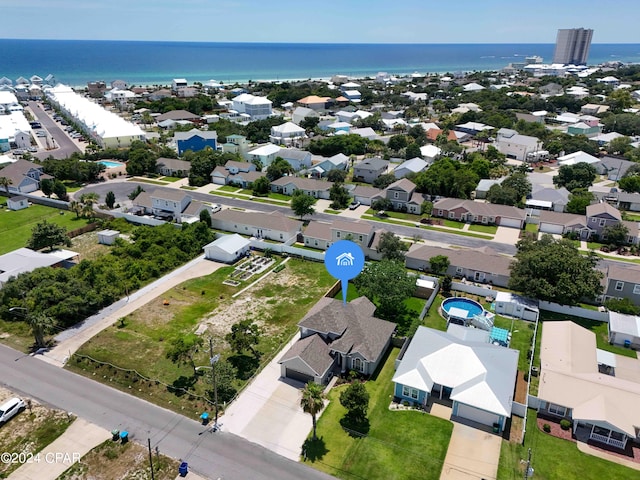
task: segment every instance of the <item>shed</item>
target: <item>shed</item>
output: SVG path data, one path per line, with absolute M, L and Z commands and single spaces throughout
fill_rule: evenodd
M 631 315 L 610 311 L 609 314 L 609 325 L 608 323 L 609 339 L 610 343 L 621 346 L 629 347 L 637 349 L 640 349 L 640 316 Z
M 239 258 L 246 255 L 249 251 L 251 242 L 247 239 L 237 234 L 231 234 L 222 236 L 204 247 L 205 255 L 206 259 L 228 263 L 233 263 Z
M 495 313 L 509 316 L 535 322 L 538 320 L 539 312 L 538 302 L 534 300 L 511 293 L 507 292 L 497 292 L 495 302 Z
M 24 209 L 28 207 L 29 203 L 27 198 L 23 196 L 15 196 L 7 199 L 7 206 L 9 209 L 14 211 Z
M 98 232 L 98 240 L 100 244 L 109 245 L 114 245 L 115 241 L 119 236 L 120 232 L 116 230 L 105 230 Z

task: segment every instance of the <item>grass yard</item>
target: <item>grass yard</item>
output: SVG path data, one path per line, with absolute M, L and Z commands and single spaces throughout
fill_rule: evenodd
M 640 479 L 640 472 L 628 468 L 581 452 L 577 448 L 576 443 L 551 436 L 538 429 L 536 421 L 536 413 L 533 409 L 528 411 L 527 430 L 524 445 L 503 441 L 497 479 L 502 480 L 519 480 L 523 478 L 524 472 L 524 467 L 520 460 L 526 460 L 528 448 L 532 449 L 532 466 L 534 470 L 534 478 L 540 480 L 597 480 L 618 478 L 623 479 Z
M 235 186 L 227 185 L 225 185 L 221 187 L 216 191 L 235 192 L 240 193 L 244 192 L 239 187 Z
M 532 223 L 526 223 L 525 226 L 525 231 L 527 232 L 536 233 L 536 235 L 538 231 L 539 225 Z
M 451 228 L 461 229 L 464 227 L 465 223 L 447 219 L 440 219 L 438 220 L 442 221 L 444 226 Z
M 339 210 L 327 209 L 326 209 L 322 212 L 324 213 L 333 214 L 340 214 L 343 212 Z
M 497 226 L 493 225 L 473 224 L 472 223 L 469 227 L 469 231 L 472 231 L 484 233 L 495 235 L 497 231 Z
M 68 230 L 73 230 L 84 226 L 89 223 L 87 219 L 77 218 L 75 213 L 45 206 L 34 204 L 24 210 L 14 211 L 0 210 L 0 237 L 2 240 L 0 243 L 0 254 L 4 254 L 18 248 L 25 247 L 31 235 L 32 229 L 38 223 L 44 220 L 64 227 Z
M 207 407 L 204 400 L 175 390 L 178 386 L 202 396 L 210 388 L 205 377 L 195 376 L 189 365 L 176 365 L 165 357 L 173 339 L 194 332 L 201 322 L 206 322 L 207 330 L 203 337 L 212 336 L 217 353 L 237 367 L 238 377 L 234 387 L 241 388 L 252 375 L 278 351 L 297 329 L 297 323 L 330 287 L 335 281 L 326 271 L 323 263 L 290 259 L 282 271 L 271 275 L 237 298 L 231 296 L 256 280 L 257 275 L 236 287 L 221 284 L 232 273 L 234 267 L 225 267 L 208 276 L 188 281 L 175 287 L 108 328 L 83 345 L 77 353 L 126 369 L 135 370 L 153 381 L 144 381 L 132 372 L 124 372 L 108 366 L 103 366 L 77 356 L 66 365 L 74 371 L 133 393 L 140 397 L 172 410 L 195 416 Z M 259 360 L 249 354 L 233 352 L 224 339 L 232 324 L 248 318 L 255 320 L 264 331 L 257 349 L 262 355 Z M 201 349 L 193 358 L 196 365 L 208 365 L 208 353 Z M 163 305 L 165 298 L 170 305 Z
M 134 177 L 127 180 L 128 181 L 140 182 L 145 183 L 156 185 L 167 185 L 167 182 L 155 180 L 152 180 L 147 178 L 135 177 Z
M 181 180 L 183 180 L 183 177 L 164 176 L 162 177 L 160 177 L 159 180 L 172 183 Z
M 330 403 L 318 421 L 318 441 L 307 440 L 307 459 L 303 461 L 317 469 L 343 479 L 365 479 L 370 478 L 435 480 L 439 478 L 453 427 L 451 422 L 416 411 L 389 411 L 389 406 L 393 396 L 393 386 L 391 379 L 394 373 L 394 362 L 400 350 L 396 348 L 391 351 L 378 375 L 365 383 L 370 396 L 369 409 L 369 430 L 366 436 L 350 435 L 343 429 L 340 422 L 346 411 L 339 403 L 339 394 L 346 386 L 335 387 L 329 394 Z
M 180 189 L 191 190 L 189 191 L 197 190 L 197 187 L 187 186 L 181 186 Z
M 290 202 L 291 198 L 291 196 L 285 195 L 280 193 L 270 192 L 268 194 L 268 198 L 285 202 Z

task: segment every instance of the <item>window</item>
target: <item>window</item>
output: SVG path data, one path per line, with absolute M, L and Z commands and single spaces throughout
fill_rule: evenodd
M 566 407 L 560 406 L 555 404 L 549 403 L 548 408 L 548 412 L 555 415 L 564 417 L 566 413 Z
M 617 281 L 615 286 L 615 290 L 618 291 L 622 291 L 624 287 L 624 282 L 620 281 Z
M 341 233 L 342 232 L 338 231 L 336 233 L 337 238 L 340 238 L 341 237 Z
M 591 222 L 594 223 L 598 222 L 597 221 L 597 218 L 593 217 L 595 218 L 591 218 Z
M 454 219 L 455 217 L 455 212 L 451 211 L 453 212 L 449 212 L 449 217 L 450 219 Z
M 399 198 L 399 192 L 394 192 L 394 198 L 397 198 L 395 199 Z
M 314 242 L 315 246 L 318 246 L 318 242 L 316 239 Z
M 439 209 L 438 212 L 438 216 L 442 216 L 443 214 L 443 210 Z
M 408 397 L 417 400 L 419 396 L 419 392 L 417 389 L 406 386 L 403 385 L 403 389 L 402 394 L 404 397 Z
M 640 295 L 640 284 L 636 284 L 635 286 L 634 284 L 633 294 Z
M 363 240 L 363 235 L 359 235 L 359 241 L 362 242 Z
M 463 272 L 463 268 L 461 267 L 457 267 L 456 269 L 456 273 L 458 274 L 462 274 Z
M 604 227 L 606 223 L 606 220 L 604 219 L 600 219 L 599 226 Z
M 355 357 L 357 358 L 353 358 L 352 364 L 352 368 L 357 371 L 362 372 L 364 371 L 364 363 L 361 358 Z

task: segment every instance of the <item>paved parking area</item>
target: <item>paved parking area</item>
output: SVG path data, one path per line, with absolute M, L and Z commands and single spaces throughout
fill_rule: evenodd
M 518 242 L 520 234 L 520 230 L 516 228 L 506 227 L 502 226 L 498 226 L 496 233 L 494 237 L 493 241 L 506 244 L 514 245 Z
M 495 479 L 497 475 L 502 437 L 460 423 L 454 422 L 454 426 L 441 475 L 439 480 L 452 480 Z
M 277 362 L 281 357 L 299 337 L 299 332 L 257 376 L 228 408 L 224 415 L 220 420 L 222 432 L 230 432 L 263 446 L 267 449 L 298 462 L 301 451 L 301 447 L 313 427 L 311 416 L 303 412 L 299 405 L 300 401 L 302 383 L 280 378 L 280 366 Z

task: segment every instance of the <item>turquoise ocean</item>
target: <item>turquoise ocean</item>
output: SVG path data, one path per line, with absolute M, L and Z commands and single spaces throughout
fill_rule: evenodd
M 537 55 L 550 62 L 553 54 L 554 44 L 304 44 L 282 43 L 212 43 L 178 42 L 30 40 L 0 39 L 0 77 L 5 76 L 13 80 L 21 76 L 28 78 L 35 74 L 43 77 L 52 73 L 59 82 L 75 86 L 85 85 L 89 81 L 110 81 L 121 78 L 130 84 L 167 85 L 174 78 L 186 78 L 189 82 L 215 80 L 228 83 L 264 80 L 286 80 L 330 77 L 337 74 L 359 77 L 370 76 L 382 71 L 394 74 L 461 72 L 499 70 L 511 62 L 523 61 L 525 56 Z M 589 65 L 616 60 L 629 63 L 640 63 L 640 44 L 593 44 L 590 52 Z

